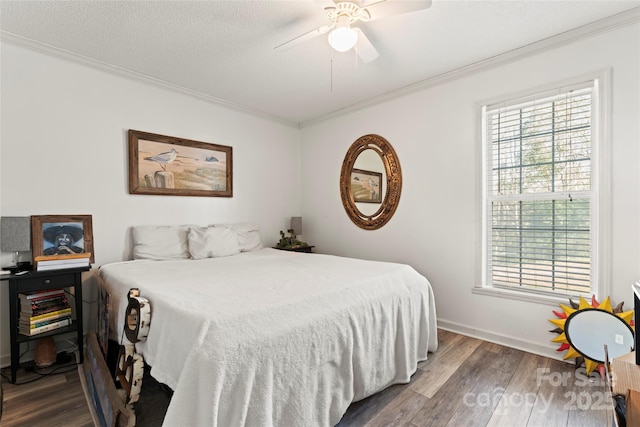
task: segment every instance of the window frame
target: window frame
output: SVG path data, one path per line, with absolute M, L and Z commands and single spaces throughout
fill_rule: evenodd
M 504 95 L 487 100 L 478 104 L 479 127 L 481 144 L 480 155 L 480 207 L 481 211 L 480 244 L 480 281 L 472 288 L 473 293 L 503 297 L 512 299 L 544 303 L 554 305 L 560 302 L 566 303 L 568 295 L 563 293 L 543 293 L 528 289 L 514 289 L 494 286 L 490 283 L 489 258 L 491 251 L 489 247 L 491 228 L 488 223 L 490 206 L 489 201 L 488 175 L 490 171 L 488 160 L 488 136 L 487 111 L 489 107 L 499 104 L 515 105 L 532 100 L 546 97 L 566 88 L 592 83 L 592 136 L 591 175 L 592 197 L 591 201 L 592 247 L 592 276 L 591 293 L 600 299 L 609 294 L 610 290 L 611 219 L 610 208 L 610 81 L 610 70 L 607 69 L 539 87 Z

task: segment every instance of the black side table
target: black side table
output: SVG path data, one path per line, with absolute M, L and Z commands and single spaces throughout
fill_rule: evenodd
M 0 276 L 0 280 L 9 282 L 10 333 L 11 355 L 11 382 L 16 383 L 16 373 L 19 367 L 20 344 L 44 337 L 62 334 L 77 331 L 77 342 L 79 357 L 78 363 L 83 363 L 83 325 L 82 302 L 82 272 L 88 271 L 91 267 L 87 267 L 42 271 L 33 271 L 20 275 L 6 275 Z M 18 323 L 20 304 L 18 294 L 33 291 L 45 290 L 55 288 L 74 288 L 74 293 L 76 318 L 70 325 L 32 336 L 28 336 L 18 333 Z

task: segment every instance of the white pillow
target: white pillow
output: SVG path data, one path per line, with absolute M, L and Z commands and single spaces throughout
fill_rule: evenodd
M 234 223 L 232 224 L 216 224 L 215 227 L 224 227 L 232 230 L 237 234 L 239 247 L 242 252 L 246 252 L 261 249 L 263 248 L 259 227 L 248 223 Z
M 261 240 L 260 232 L 257 230 L 253 230 L 249 231 L 236 231 L 240 245 L 241 251 L 244 252 L 262 249 L 263 247 Z
M 179 259 L 185 259 L 190 257 L 188 246 L 188 226 L 137 226 L 133 228 L 133 259 L 151 259 L 156 260 Z
M 240 253 L 240 248 L 238 242 L 238 236 L 234 231 L 225 227 L 207 227 L 205 228 L 191 228 L 188 233 L 189 251 L 193 259 L 199 259 L 234 255 Z

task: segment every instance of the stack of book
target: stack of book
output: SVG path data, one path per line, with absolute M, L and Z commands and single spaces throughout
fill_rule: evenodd
M 35 257 L 36 271 L 43 271 L 73 268 L 88 267 L 90 264 L 91 253 L 79 253 L 77 254 L 47 256 L 41 256 Z
M 22 293 L 18 294 L 21 308 L 18 324 L 19 333 L 30 336 L 64 327 L 71 324 L 71 308 L 68 302 L 63 289 L 52 289 L 44 291 L 37 291 L 29 293 Z

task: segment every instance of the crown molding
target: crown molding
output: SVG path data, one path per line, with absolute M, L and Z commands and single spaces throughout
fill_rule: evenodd
M 355 111 L 457 79 L 534 55 L 571 43 L 640 22 L 640 6 L 626 11 L 565 32 L 460 68 L 414 83 L 387 93 L 352 104 L 315 118 L 298 123 L 265 113 L 260 111 L 159 79 L 149 75 L 137 72 L 103 62 L 63 49 L 0 30 L 0 41 L 5 42 L 94 68 L 112 74 L 157 86 L 200 99 L 241 112 L 297 128 L 303 128 L 351 112 Z
M 24 48 L 103 71 L 111 74 L 149 84 L 176 92 L 209 102 L 214 104 L 293 127 L 298 128 L 298 123 L 275 116 L 238 104 L 178 85 L 158 78 L 104 62 L 57 47 L 30 39 L 2 30 L 0 30 L 0 41 L 12 44 Z
M 381 95 L 358 102 L 313 119 L 301 122 L 299 127 L 303 128 L 351 112 L 355 111 L 429 88 L 438 85 L 519 60 L 525 57 L 536 55 L 559 47 L 640 22 L 640 6 L 626 11 L 585 25 L 512 50 L 412 84 Z

